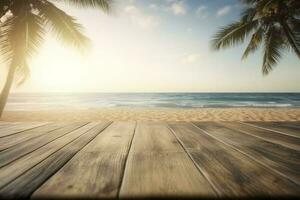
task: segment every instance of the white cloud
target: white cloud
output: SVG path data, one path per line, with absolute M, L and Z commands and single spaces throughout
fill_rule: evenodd
M 206 13 L 207 7 L 205 6 L 199 6 L 196 11 L 196 16 L 203 19 L 207 17 L 207 11 Z
M 221 8 L 217 11 L 217 16 L 220 17 L 225 15 L 229 13 L 231 9 L 231 6 L 227 5 Z
M 126 13 L 132 14 L 136 14 L 140 11 L 139 10 L 136 6 L 130 5 L 129 5 L 125 7 L 124 10 Z
M 156 4 L 150 4 L 149 7 L 154 10 L 156 10 L 160 7 Z
M 183 61 L 184 61 L 184 63 L 192 64 L 198 62 L 202 57 L 202 55 L 198 53 L 194 53 L 186 55 Z
M 135 24 L 141 28 L 144 29 L 150 29 L 155 28 L 159 25 L 160 21 L 158 17 L 157 16 L 149 15 L 144 14 L 139 8 L 133 5 L 129 5 L 124 8 L 124 12 L 129 15 L 130 20 Z
M 183 1 L 178 1 L 180 2 L 174 2 L 170 5 L 169 10 L 170 11 L 175 15 L 185 15 L 187 11 L 187 8 Z

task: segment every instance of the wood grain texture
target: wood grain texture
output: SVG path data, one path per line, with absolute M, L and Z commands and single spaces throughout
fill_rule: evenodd
M 35 198 L 43 198 L 47 197 L 56 198 L 73 198 L 77 197 L 94 198 L 116 198 L 120 186 L 122 175 L 125 165 L 125 158 L 128 153 L 130 144 L 135 130 L 135 122 L 115 122 L 100 134 L 67 163 L 64 167 L 53 176 L 34 193 L 32 197 Z
M 0 152 L 0 167 L 2 167 L 7 164 L 31 152 L 58 138 L 88 123 L 76 122 L 78 123 L 72 123 L 66 126 L 56 130 L 48 132 L 47 134 L 43 134 L 34 138 L 30 140 L 27 140 L 18 144 L 18 145 L 13 146 Z
M 250 124 L 275 131 L 286 134 L 296 137 L 300 138 L 300 122 L 247 122 L 247 124 Z
M 22 142 L 26 141 L 47 133 L 54 130 L 59 129 L 66 125 L 66 123 L 51 123 L 40 127 L 25 131 L 24 131 L 20 134 L 16 134 L 7 136 L 2 138 L 0 138 L 0 151 L 8 148 L 18 144 Z
M 229 128 L 240 131 L 242 133 L 254 136 L 267 141 L 278 144 L 282 145 L 288 148 L 292 148 L 296 150 L 300 151 L 300 138 L 290 136 L 275 132 L 255 127 L 247 124 L 236 122 L 230 122 L 225 125 Z
M 0 137 L 0 199 L 15 198 L 70 198 L 105 198 L 160 197 L 234 197 L 281 196 L 285 197 L 300 196 L 300 152 L 297 148 L 298 143 L 293 140 L 298 138 L 299 122 L 250 122 L 256 126 L 261 126 L 261 128 L 230 122 L 199 122 L 195 123 L 175 122 L 167 124 L 163 122 L 138 122 L 137 127 L 134 122 L 97 123 L 52 123 L 18 133 Z M 9 123 L 0 121 L 0 130 L 19 126 L 22 122 Z
M 198 196 L 214 196 L 215 194 L 214 190 L 205 178 L 199 171 L 180 145 L 175 137 L 164 123 L 146 122 L 139 122 L 137 126 L 136 130 L 127 161 L 119 197 L 161 197 Z
M 67 144 L 78 138 L 80 136 L 97 125 L 97 123 L 90 123 L 58 139 L 53 141 L 42 147 L 36 150 L 5 166 L 1 168 L 0 169 L 0 188 L 1 188 L 13 180 L 32 167 L 45 159 L 49 156 L 65 146 Z
M 259 162 L 270 168 L 271 170 L 275 170 L 284 175 L 288 177 L 295 182 L 298 183 L 300 182 L 300 170 L 299 172 L 300 164 L 300 152 L 293 149 L 287 148 L 284 146 L 280 145 L 254 137 L 250 135 L 244 134 L 236 130 L 231 129 L 225 126 L 228 123 L 222 122 L 217 123 L 215 122 L 209 123 L 205 123 L 199 122 L 195 123 L 198 127 L 210 133 L 217 138 L 235 147 L 250 156 L 254 158 Z
M 0 189 L 0 197 L 11 198 L 27 198 L 43 183 L 52 175 L 55 173 L 67 162 L 80 150 L 98 135 L 103 129 L 107 127 L 110 123 L 91 123 L 83 127 L 72 133 L 72 134 L 74 138 L 64 138 L 65 145 L 60 148 L 56 151 L 48 155 L 44 160 L 40 159 L 39 162 L 32 166 L 26 170 L 23 170 L 23 173 L 18 174 L 18 176 Z M 1 170 L 0 174 L 4 174 Z M 75 135 L 79 137 L 74 137 Z
M 27 123 L 29 122 L 25 122 L 23 123 L 19 123 L 10 125 L 4 128 L 1 128 L 0 131 L 0 138 L 14 134 L 18 133 L 22 133 L 24 131 L 32 129 L 38 127 L 48 124 L 47 122 L 33 122 Z
M 170 123 L 171 130 L 172 129 L 196 163 L 217 190 L 220 196 L 239 197 L 257 195 L 299 195 L 299 186 L 288 179 L 286 179 L 273 172 L 236 150 L 212 137 L 191 124 L 183 123 Z
M 0 132 L 1 130 L 2 129 L 13 126 L 14 125 L 22 123 L 23 122 L 0 122 Z

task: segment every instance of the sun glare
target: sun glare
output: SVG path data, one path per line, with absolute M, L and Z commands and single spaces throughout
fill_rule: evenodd
M 212 18 L 208 25 L 198 18 L 193 19 L 189 17 L 181 21 L 176 20 L 180 18 L 169 17 L 162 15 L 155 19 L 159 19 L 160 23 L 150 26 L 146 29 L 136 22 L 136 18 L 144 18 L 147 23 L 150 18 L 145 14 L 141 15 L 142 9 L 138 12 L 131 6 L 129 10 L 132 17 L 128 18 L 128 12 L 124 13 L 120 11 L 119 16 L 114 17 L 105 15 L 97 11 L 87 11 L 69 7 L 65 9 L 74 16 L 84 25 L 86 35 L 91 39 L 91 49 L 83 55 L 74 48 L 65 46 L 55 35 L 50 34 L 45 37 L 45 42 L 29 63 L 31 75 L 24 85 L 13 89 L 17 92 L 162 92 L 167 91 L 194 92 L 198 91 L 207 92 L 234 91 L 273 91 L 275 87 L 278 90 L 299 90 L 298 84 L 299 65 L 297 59 L 292 55 L 280 63 L 282 67 L 278 67 L 267 77 L 262 77 L 260 67 L 262 61 L 254 56 L 242 62 L 240 56 L 242 48 L 230 49 L 221 53 L 212 53 L 209 43 L 210 37 L 221 23 L 220 18 Z
M 37 57 L 35 57 L 32 63 L 34 67 L 33 73 L 34 82 L 40 84 L 44 87 L 56 91 L 76 91 L 80 89 L 82 74 L 84 71 L 84 59 L 82 55 L 74 50 L 65 48 L 58 45 L 56 41 L 48 41 L 43 50 Z
M 72 67 L 69 62 L 65 62 L 58 65 L 48 65 L 48 66 L 44 68 L 43 72 L 41 73 L 40 82 L 45 85 L 46 85 L 51 88 L 56 89 L 68 89 L 72 88 L 75 90 L 79 84 L 80 80 L 80 75 L 81 71 L 78 66 L 75 65 L 77 64 L 72 64 Z M 64 66 L 62 68 L 61 64 L 62 65 Z

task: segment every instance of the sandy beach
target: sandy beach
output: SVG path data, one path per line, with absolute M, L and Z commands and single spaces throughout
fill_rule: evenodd
M 135 120 L 140 121 L 300 121 L 300 109 L 294 108 L 199 108 L 195 109 L 165 108 L 155 108 L 151 109 L 147 108 L 98 108 L 100 109 L 72 110 L 52 110 L 30 111 L 5 111 L 1 120 L 4 121 L 74 121 L 99 121 L 103 120 L 120 121 L 126 120 L 127 121 Z

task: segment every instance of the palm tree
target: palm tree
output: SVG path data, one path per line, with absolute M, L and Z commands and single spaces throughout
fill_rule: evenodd
M 1 116 L 7 100 L 10 89 L 16 77 L 17 81 L 17 84 L 21 84 L 25 81 L 29 74 L 28 59 L 36 53 L 44 38 L 46 30 L 51 30 L 56 35 L 58 39 L 83 51 L 87 45 L 89 40 L 82 32 L 82 26 L 72 17 L 57 7 L 54 3 L 57 2 L 62 2 L 84 8 L 99 8 L 105 11 L 110 11 L 112 0 L 0 0 L 0 54 L 4 60 L 2 60 L 8 67 L 8 71 L 5 83 L 0 96 L 0 116 Z
M 247 58 L 249 54 L 255 52 L 263 44 L 263 54 L 262 74 L 267 75 L 278 62 L 282 55 L 283 51 L 291 49 L 298 57 L 300 59 L 300 0 L 241 0 L 245 7 L 245 9 L 242 13 L 240 19 L 236 22 L 232 23 L 227 26 L 221 28 L 213 37 L 212 44 L 214 50 L 218 50 L 236 45 L 245 41 L 250 36 L 250 41 L 241 59 Z

